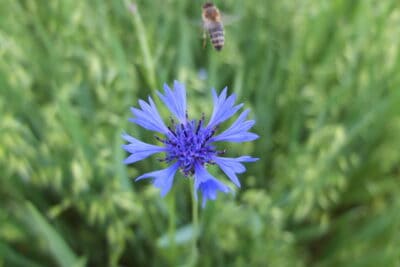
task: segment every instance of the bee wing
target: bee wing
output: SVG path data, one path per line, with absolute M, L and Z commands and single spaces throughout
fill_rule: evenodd
M 190 19 L 190 25 L 194 27 L 203 28 L 204 26 L 203 21 L 201 20 L 196 19 L 192 19 L 191 21 Z
M 219 23 L 211 21 L 205 21 L 207 22 L 200 20 L 191 20 L 190 24 L 194 27 L 197 27 L 202 29 L 203 30 L 207 30 L 212 29 L 219 26 Z
M 219 22 L 209 21 L 207 21 L 203 23 L 203 28 L 207 30 L 208 30 L 220 27 L 221 23 Z
M 221 13 L 221 19 L 224 25 L 230 25 L 237 22 L 241 19 L 241 16 L 239 15 L 235 15 L 223 13 Z
M 203 47 L 205 47 L 205 43 L 207 39 L 207 35 L 205 26 L 203 21 L 201 20 L 197 20 L 193 19 L 189 21 L 191 27 L 195 28 L 199 30 L 199 38 L 201 35 L 201 39 L 203 39 Z

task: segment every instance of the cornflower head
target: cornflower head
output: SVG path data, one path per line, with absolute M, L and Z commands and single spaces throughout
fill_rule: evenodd
M 244 105 L 242 104 L 235 105 L 235 93 L 227 97 L 227 87 L 218 96 L 214 89 L 212 91 L 214 108 L 210 119 L 207 124 L 203 114 L 199 120 L 189 120 L 186 104 L 186 91 L 184 85 L 175 80 L 172 91 L 168 85 L 164 84 L 164 94 L 157 92 L 160 99 L 175 117 L 168 127 L 163 121 L 151 97 L 148 98 L 148 102 L 139 99 L 140 108 L 131 108 L 134 117 L 128 120 L 148 130 L 161 133 L 164 137 L 154 136 L 161 145 L 154 145 L 143 142 L 125 133 L 121 136 L 129 143 L 122 146 L 130 155 L 124 160 L 124 164 L 131 164 L 144 159 L 156 153 L 165 153 L 165 158 L 159 159 L 165 162 L 170 166 L 164 169 L 146 173 L 136 178 L 136 181 L 147 178 L 153 178 L 154 186 L 160 189 L 161 196 L 165 196 L 171 189 L 176 172 L 180 170 L 184 176 L 194 178 L 194 190 L 201 193 L 203 208 L 208 198 L 215 201 L 218 191 L 228 193 L 230 188 L 210 174 L 206 169 L 207 164 L 216 164 L 236 186 L 240 187 L 240 182 L 237 175 L 246 170 L 242 162 L 253 162 L 259 159 L 248 156 L 243 156 L 235 158 L 221 157 L 226 151 L 217 150 L 213 143 L 220 142 L 243 142 L 255 140 L 259 136 L 248 131 L 254 124 L 255 120 L 246 120 L 249 110 L 244 110 L 232 125 L 224 131 L 218 132 L 219 125 L 231 117 Z

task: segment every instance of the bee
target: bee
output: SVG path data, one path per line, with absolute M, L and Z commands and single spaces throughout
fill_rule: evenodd
M 208 31 L 212 45 L 218 52 L 222 49 L 224 45 L 224 29 L 222 21 L 221 15 L 217 7 L 213 3 L 207 2 L 202 6 L 202 18 L 204 31 L 203 34 L 203 46 L 205 46 L 206 38 L 206 31 Z

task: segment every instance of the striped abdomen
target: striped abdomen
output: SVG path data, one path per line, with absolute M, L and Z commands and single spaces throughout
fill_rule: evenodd
M 215 49 L 219 51 L 223 48 L 224 44 L 224 32 L 222 23 L 215 23 L 214 27 L 210 28 L 209 29 L 209 33 L 212 45 L 213 45 Z

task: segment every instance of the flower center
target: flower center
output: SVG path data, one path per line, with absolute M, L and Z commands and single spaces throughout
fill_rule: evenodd
M 185 176 L 189 176 L 194 174 L 194 167 L 196 163 L 203 166 L 207 163 L 213 164 L 212 156 L 221 153 L 215 150 L 215 147 L 210 144 L 209 140 L 215 133 L 215 129 L 210 129 L 206 127 L 203 127 L 204 123 L 204 116 L 197 122 L 194 120 L 179 124 L 175 124 L 173 128 L 169 126 L 170 132 L 166 137 L 166 140 L 161 141 L 166 145 L 167 151 L 165 161 L 169 163 L 170 162 L 175 161 L 179 162 L 180 168 Z

